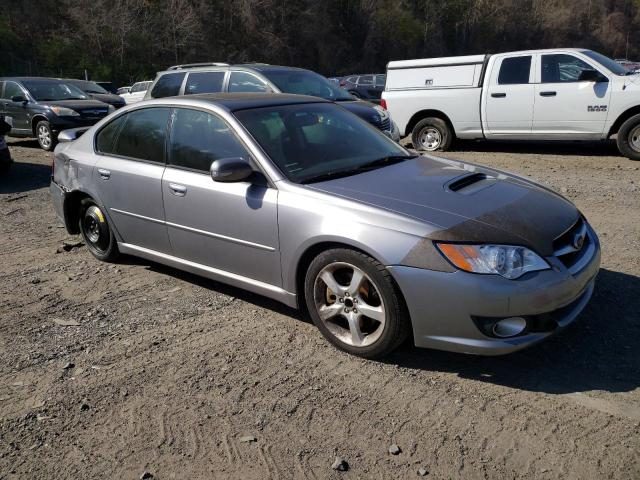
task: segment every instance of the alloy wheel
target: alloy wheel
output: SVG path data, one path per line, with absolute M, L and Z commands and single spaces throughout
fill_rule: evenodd
M 378 288 L 369 276 L 361 269 L 351 264 L 344 262 L 334 262 L 323 268 L 316 277 L 314 287 L 315 299 L 315 306 L 319 317 L 331 334 L 347 345 L 358 347 L 364 347 L 375 343 L 380 337 L 385 328 L 386 318 L 386 309 Z
M 52 144 L 52 139 L 50 130 L 44 125 L 39 125 L 37 133 L 39 142 L 42 147 L 46 149 L 50 148 Z

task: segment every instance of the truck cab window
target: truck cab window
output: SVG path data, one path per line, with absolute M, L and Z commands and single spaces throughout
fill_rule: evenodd
M 541 79 L 542 83 L 557 83 L 578 82 L 580 78 L 581 74 L 584 70 L 593 70 L 593 68 L 585 62 L 572 55 L 564 54 L 549 54 L 547 55 L 542 55 L 541 70 Z
M 503 59 L 500 69 L 498 79 L 498 84 L 502 85 L 515 84 L 529 84 L 531 61 L 532 56 L 520 56 L 518 57 L 512 57 Z

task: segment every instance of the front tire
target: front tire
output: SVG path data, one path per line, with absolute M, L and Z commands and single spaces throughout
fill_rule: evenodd
M 103 212 L 97 204 L 92 199 L 86 198 L 81 201 L 81 206 L 79 222 L 79 226 L 81 234 L 89 250 L 93 256 L 102 261 L 109 262 L 116 260 L 119 255 L 116 240 Z
M 449 149 L 452 143 L 454 135 L 446 121 L 436 117 L 428 117 L 418 122 L 413 129 L 412 134 L 412 142 L 414 150 L 430 152 L 441 150 L 445 151 Z
M 321 253 L 311 263 L 306 274 L 304 287 L 306 306 L 314 323 L 326 339 L 338 348 L 354 355 L 366 358 L 379 358 L 389 354 L 408 338 L 410 330 L 409 316 L 403 299 L 389 271 L 374 259 L 358 251 L 347 249 L 333 249 Z
M 630 118 L 623 123 L 620 128 L 617 135 L 617 145 L 619 150 L 622 155 L 632 160 L 636 161 L 640 161 L 640 113 Z
M 42 149 L 46 151 L 52 151 L 57 143 L 57 137 L 52 130 L 49 122 L 45 121 L 39 121 L 36 126 L 36 136 L 39 144 Z

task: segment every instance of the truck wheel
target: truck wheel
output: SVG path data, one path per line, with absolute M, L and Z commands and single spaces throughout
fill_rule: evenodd
M 636 161 L 640 160 L 640 114 L 638 114 L 625 121 L 620 128 L 617 135 L 617 145 L 621 154 L 630 159 Z
M 56 136 L 51 129 L 49 122 L 45 121 L 39 121 L 36 126 L 36 134 L 38 142 L 41 148 L 46 151 L 52 151 L 55 147 L 57 140 Z
M 436 117 L 429 117 L 418 122 L 415 126 L 412 132 L 412 140 L 413 148 L 420 151 L 426 151 L 430 152 L 440 150 L 446 151 L 450 148 L 454 135 L 446 121 Z

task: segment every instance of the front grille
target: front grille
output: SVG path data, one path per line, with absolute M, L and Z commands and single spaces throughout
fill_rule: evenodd
M 578 273 L 585 267 L 595 252 L 595 244 L 587 225 L 583 218 L 580 218 L 571 228 L 554 240 L 553 244 L 554 254 L 572 274 Z
M 383 119 L 379 117 L 376 117 L 376 120 L 370 122 L 372 125 L 381 130 L 385 131 L 389 131 L 391 126 L 391 122 L 390 117 L 387 117 Z
M 94 108 L 90 108 L 79 110 L 78 111 L 83 118 L 102 118 L 108 114 L 108 107 L 98 107 Z

